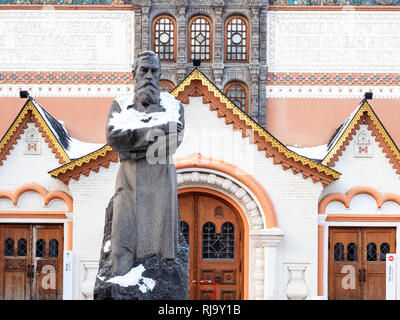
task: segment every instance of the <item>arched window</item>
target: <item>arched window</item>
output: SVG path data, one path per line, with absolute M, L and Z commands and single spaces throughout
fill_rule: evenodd
M 235 243 L 235 234 L 234 225 L 229 222 L 225 222 L 221 227 L 221 233 L 216 233 L 216 227 L 214 223 L 210 222 L 206 222 L 203 226 L 202 235 L 202 255 L 203 259 L 234 259 Z
M 247 88 L 243 83 L 237 82 L 230 82 L 225 88 L 225 93 L 228 98 L 239 108 L 247 113 L 248 112 L 247 93 Z
M 43 239 L 38 239 L 36 242 L 36 252 L 35 256 L 38 257 L 45 257 L 46 255 L 46 241 Z
M 27 240 L 23 238 L 21 238 L 18 240 L 17 251 L 17 256 L 27 256 Z
M 5 239 L 4 248 L 4 256 L 14 256 L 14 239 L 10 238 L 6 238 L 8 239 Z
M 159 84 L 160 91 L 164 91 L 168 92 L 172 91 L 175 86 L 174 85 L 171 81 L 165 80 L 161 80 L 160 79 Z
M 334 246 L 334 261 L 344 261 L 344 245 L 341 243 L 336 243 Z
M 347 247 L 347 261 L 357 261 L 357 245 L 354 243 L 349 243 Z
M 225 60 L 231 62 L 239 61 L 241 62 L 248 61 L 249 41 L 249 30 L 248 23 L 243 17 L 237 16 L 232 16 L 226 20 L 225 27 Z
M 199 59 L 204 62 L 211 62 L 212 58 L 212 25 L 211 21 L 208 17 L 204 16 L 194 16 L 189 22 L 189 59 L 187 60 L 191 61 L 194 59 Z
M 59 244 L 58 240 L 54 239 L 51 239 L 49 242 L 49 257 L 58 257 L 59 253 Z
M 380 261 L 386 261 L 386 254 L 389 254 L 390 252 L 390 245 L 388 243 L 384 242 L 385 243 L 381 243 L 380 248 Z
M 372 242 L 367 245 L 367 261 L 377 261 L 377 247 L 375 243 Z
M 176 22 L 172 17 L 168 16 L 158 16 L 153 22 L 153 50 L 159 57 L 161 61 L 176 61 Z

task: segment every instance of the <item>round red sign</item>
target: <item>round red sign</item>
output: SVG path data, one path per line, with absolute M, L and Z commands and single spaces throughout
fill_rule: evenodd
M 394 261 L 394 256 L 389 256 L 388 259 L 390 261 Z

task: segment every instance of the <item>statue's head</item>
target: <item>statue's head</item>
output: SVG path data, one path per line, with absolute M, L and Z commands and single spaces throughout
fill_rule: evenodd
M 135 59 L 132 72 L 134 77 L 135 83 L 134 87 L 135 95 L 135 100 L 139 101 L 142 105 L 146 107 L 150 104 L 155 104 L 159 102 L 160 90 L 158 84 L 160 79 L 161 69 L 161 65 L 159 57 L 155 53 L 151 51 L 145 51 L 138 54 Z

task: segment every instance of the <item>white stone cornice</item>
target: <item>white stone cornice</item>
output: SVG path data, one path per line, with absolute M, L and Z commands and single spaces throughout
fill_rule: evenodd
M 283 230 L 278 228 L 273 228 L 269 229 L 265 229 L 255 230 L 251 232 L 250 233 L 250 237 L 257 247 L 259 246 L 266 247 L 278 247 L 280 244 L 284 234 Z

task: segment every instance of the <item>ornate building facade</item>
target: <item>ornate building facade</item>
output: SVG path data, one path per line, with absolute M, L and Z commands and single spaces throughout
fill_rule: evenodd
M 268 4 L 265 0 L 259 1 L 212 0 L 192 1 L 153 1 L 146 0 L 133 2 L 135 13 L 135 51 L 152 50 L 161 56 L 162 64 L 162 80 L 171 85 L 170 90 L 181 82 L 193 68 L 193 60 L 197 59 L 201 61 L 201 70 L 212 81 L 254 119 L 265 128 L 265 86 L 267 69 L 266 62 L 266 16 Z
M 400 242 L 400 136 L 399 116 L 400 92 L 400 8 L 398 0 L 301 1 L 291 0 L 253 1 L 196 1 L 49 0 L 0 0 L 0 204 L 0 299 L 92 299 L 100 254 L 109 248 L 102 248 L 105 208 L 114 191 L 114 183 L 119 164 L 118 155 L 106 144 L 104 129 L 110 104 L 116 97 L 132 94 L 134 82 L 131 65 L 138 51 L 151 49 L 158 54 L 162 62 L 161 90 L 168 91 L 185 106 L 185 137 L 175 156 L 182 229 L 191 249 L 190 280 L 195 281 L 215 281 L 216 287 L 207 287 L 210 296 L 198 286 L 191 285 L 191 299 L 400 299 L 400 280 L 394 284 L 395 290 L 386 292 L 386 255 L 395 253 Z M 54 286 L 40 285 L 49 272 L 56 275 Z M 353 278 L 355 287 L 343 286 L 343 279 Z M 20 91 L 29 91 L 30 98 L 21 99 Z

